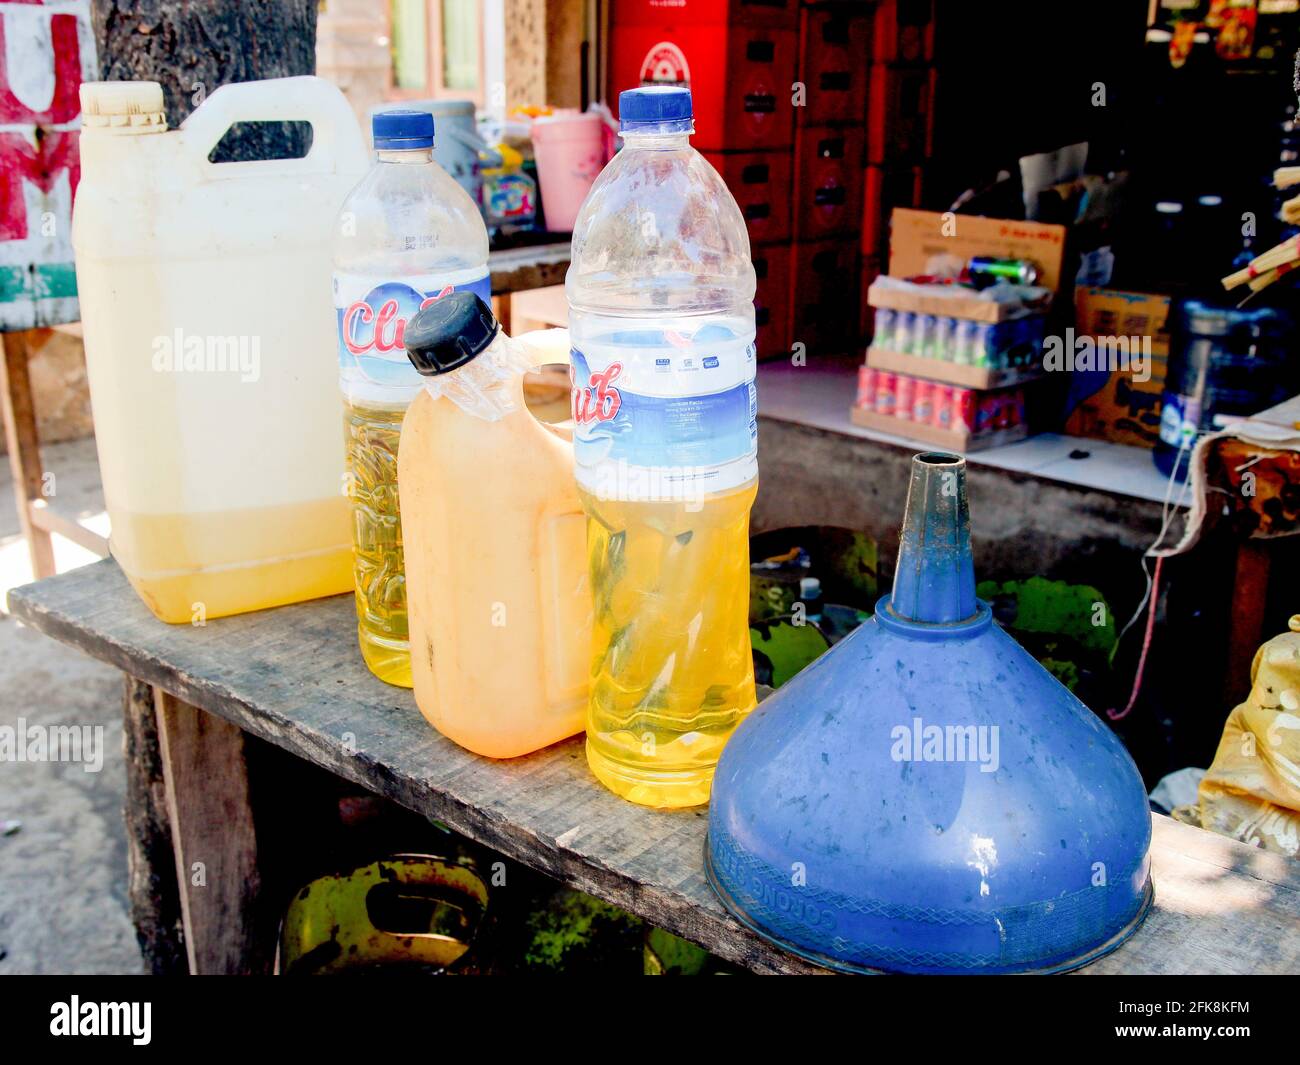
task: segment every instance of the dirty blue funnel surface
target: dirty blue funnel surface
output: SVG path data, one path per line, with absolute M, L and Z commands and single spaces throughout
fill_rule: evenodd
M 1132 759 L 1112 732 L 993 621 L 988 605 L 975 598 L 964 460 L 949 454 L 915 456 L 893 593 L 881 599 L 872 618 L 757 707 L 725 747 L 713 784 L 706 863 L 709 880 L 729 910 L 757 932 L 808 958 L 843 970 L 945 973 L 1061 971 L 1084 964 L 1120 945 L 1145 916 L 1151 897 L 1148 854 L 1151 832 L 1145 789 Z

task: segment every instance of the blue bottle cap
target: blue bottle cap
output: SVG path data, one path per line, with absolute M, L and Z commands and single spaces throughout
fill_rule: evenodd
M 687 129 L 693 116 L 691 93 L 687 87 L 675 85 L 653 85 L 626 90 L 620 93 L 619 104 L 620 128 L 624 130 L 662 126 L 681 129 Z
M 372 117 L 372 132 L 375 150 L 415 150 L 432 148 L 434 140 L 434 118 L 430 112 L 416 110 L 394 110 L 375 113 Z

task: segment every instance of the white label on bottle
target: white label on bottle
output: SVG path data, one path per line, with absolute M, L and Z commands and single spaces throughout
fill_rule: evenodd
M 729 491 L 751 482 L 757 475 L 757 405 L 754 331 L 734 333 L 724 326 L 708 325 L 689 336 L 664 324 L 645 321 L 571 349 L 576 472 L 579 485 L 600 498 L 640 501 L 695 501 L 710 493 Z
M 1193 397 L 1165 393 L 1163 403 L 1159 431 L 1159 436 L 1162 441 L 1170 446 L 1181 449 L 1193 446 L 1198 431 L 1200 418 L 1200 403 Z
M 471 290 L 486 302 L 490 302 L 490 278 L 485 268 L 476 267 L 442 274 L 412 276 L 396 279 L 374 275 L 335 273 L 333 283 L 338 332 L 338 352 L 341 383 L 346 390 L 349 386 L 399 388 L 419 387 L 422 379 L 408 360 L 403 343 L 406 324 L 419 310 L 453 291 Z

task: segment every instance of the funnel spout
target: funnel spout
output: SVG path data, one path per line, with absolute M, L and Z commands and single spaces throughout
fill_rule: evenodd
M 943 453 L 925 453 L 914 456 L 890 608 L 895 615 L 915 622 L 941 624 L 963 621 L 978 613 L 970 542 L 965 460 L 960 456 Z

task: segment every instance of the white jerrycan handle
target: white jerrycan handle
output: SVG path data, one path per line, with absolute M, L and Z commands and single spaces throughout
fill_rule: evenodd
M 340 90 L 328 80 L 313 76 L 294 77 L 228 84 L 217 89 L 179 127 L 187 148 L 203 166 L 215 172 L 209 176 L 233 176 L 254 167 L 259 174 L 356 173 L 363 169 L 368 155 L 357 119 Z M 310 151 L 302 158 L 247 161 L 217 164 L 208 162 L 208 156 L 233 124 L 244 122 L 272 122 L 277 121 L 308 122 L 313 129 Z

